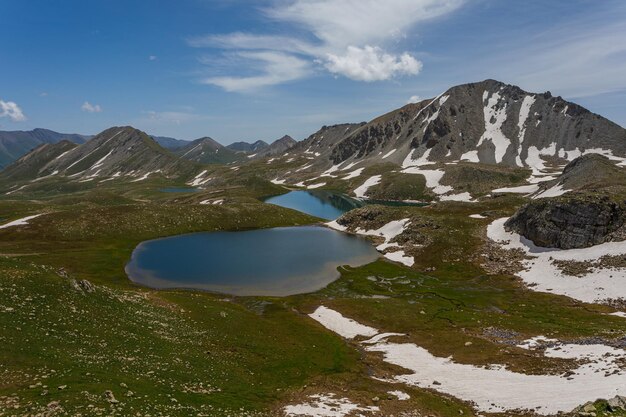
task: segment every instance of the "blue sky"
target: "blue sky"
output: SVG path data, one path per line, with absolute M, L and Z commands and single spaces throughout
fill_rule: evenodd
M 0 130 L 25 130 L 41 126 L 62 132 L 95 133 L 113 125 L 132 125 L 153 134 L 188 139 L 209 135 L 225 144 L 239 140 L 273 140 L 287 133 L 300 140 L 326 124 L 364 121 L 418 99 L 432 97 L 453 85 L 491 78 L 518 85 L 532 92 L 552 91 L 626 127 L 626 2 L 619 0 L 262 0 L 57 0 L 0 0 Z

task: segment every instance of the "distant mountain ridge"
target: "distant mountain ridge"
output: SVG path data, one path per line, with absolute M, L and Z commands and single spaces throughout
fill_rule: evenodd
M 174 150 L 182 147 L 188 145 L 190 141 L 178 139 L 170 137 L 156 136 L 151 136 L 158 144 L 165 148 L 170 150 Z
M 255 156 L 257 158 L 280 156 L 282 155 L 296 145 L 298 142 L 289 135 L 286 135 L 276 140 L 266 147 L 257 152 Z
M 251 143 L 243 141 L 237 142 L 227 145 L 227 148 L 239 152 L 249 153 L 252 154 L 260 151 L 270 146 L 268 143 L 262 140 L 258 140 L 257 142 Z
M 61 133 L 46 129 L 39 128 L 29 131 L 0 131 L 0 170 L 42 144 L 53 144 L 65 140 L 78 144 L 84 143 L 91 138 L 91 136 L 69 133 Z
M 246 157 L 245 156 L 231 149 L 222 145 L 210 137 L 205 137 L 187 143 L 185 146 L 175 149 L 174 152 L 180 157 L 190 161 L 205 164 L 226 164 L 240 160 Z
M 197 166 L 180 158 L 163 148 L 145 133 L 128 126 L 107 129 L 84 144 L 72 147 L 65 141 L 54 144 L 43 144 L 5 169 L 1 174 L 5 178 L 12 180 L 30 180 L 46 177 L 66 177 L 82 182 L 125 177 L 132 181 L 144 180 L 153 175 L 160 175 L 168 177 L 179 177 L 188 173 Z

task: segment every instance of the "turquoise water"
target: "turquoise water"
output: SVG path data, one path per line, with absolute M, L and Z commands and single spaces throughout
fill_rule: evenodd
M 332 220 L 336 219 L 346 212 L 363 206 L 376 204 L 395 207 L 408 206 L 424 206 L 428 203 L 420 203 L 397 201 L 369 200 L 359 200 L 349 197 L 345 194 L 322 190 L 308 191 L 300 190 L 298 191 L 292 191 L 282 195 L 266 198 L 264 202 L 280 206 L 297 210 L 327 220 Z
M 196 188 L 186 187 L 169 187 L 167 188 L 161 188 L 159 191 L 167 193 L 187 193 L 196 192 L 200 191 Z
M 350 198 L 343 194 L 319 190 L 321 191 L 292 191 L 285 194 L 268 198 L 264 200 L 267 203 L 293 209 L 327 220 L 333 220 L 339 217 L 344 213 L 355 208 L 361 207 L 364 205 L 361 201 Z
M 343 265 L 358 266 L 374 261 L 379 255 L 371 244 L 365 239 L 317 226 L 306 226 L 235 232 L 220 232 L 188 234 L 144 242 L 137 247 L 126 267 L 126 271 L 131 280 L 139 284 L 155 288 L 191 288 L 243 296 L 250 295 L 283 296 L 319 290 L 340 277 L 336 267 Z

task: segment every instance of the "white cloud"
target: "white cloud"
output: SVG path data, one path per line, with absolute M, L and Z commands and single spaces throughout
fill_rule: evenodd
M 97 113 L 102 112 L 102 110 L 101 106 L 97 104 L 93 105 L 87 101 L 85 101 L 81 107 L 81 110 L 90 113 Z
M 237 52 L 240 57 L 250 57 L 245 68 L 256 68 L 259 73 L 253 76 L 239 76 L 232 75 L 208 78 L 204 82 L 220 86 L 228 91 L 247 91 L 295 80 L 310 75 L 314 61 L 331 73 L 359 81 L 383 81 L 399 76 L 415 76 L 421 71 L 422 63 L 409 53 L 396 51 L 397 40 L 420 23 L 447 15 L 462 6 L 467 0 L 346 0 L 272 0 L 272 6 L 262 10 L 269 19 L 297 28 L 301 36 L 290 36 L 236 32 L 228 34 L 214 34 L 187 39 L 188 45 L 199 48 L 208 47 Z M 236 73 L 241 69 L 241 65 L 233 65 L 232 71 Z M 264 57 L 260 54 L 271 54 Z
M 238 77 L 232 76 L 210 77 L 202 80 L 203 83 L 215 85 L 220 87 L 227 91 L 234 92 L 243 92 L 256 90 L 262 87 L 271 86 L 299 79 L 305 77 L 309 72 L 309 62 L 294 56 L 279 52 L 265 51 L 259 52 L 243 52 L 236 54 L 241 58 L 253 61 L 259 62 L 260 74 L 253 76 L 244 76 Z
M 274 6 L 266 10 L 266 14 L 277 20 L 294 23 L 306 27 L 323 43 L 332 47 L 343 49 L 351 45 L 361 46 L 367 44 L 376 44 L 398 36 L 418 23 L 445 15 L 455 10 L 463 4 L 466 0 L 307 0 L 277 1 Z
M 153 61 L 157 60 L 158 57 L 154 55 L 151 55 L 147 58 L 151 61 Z
M 6 102 L 0 99 L 0 117 L 7 117 L 13 121 L 18 122 L 25 121 L 26 118 L 21 109 L 15 102 L 9 101 Z
M 413 95 L 408 99 L 407 104 L 417 103 L 421 101 L 422 100 L 420 96 L 418 95 Z
M 154 126 L 181 125 L 185 123 L 208 119 L 208 116 L 206 116 L 190 112 L 180 111 L 151 111 L 143 111 L 144 117 L 138 121 L 141 125 Z
M 327 61 L 324 66 L 333 74 L 340 74 L 354 80 L 369 82 L 387 80 L 398 75 L 417 75 L 421 70 L 423 64 L 407 53 L 404 53 L 399 56 L 386 53 L 377 47 L 367 46 L 363 48 L 352 46 L 348 46 L 346 53 L 340 56 L 333 54 L 327 54 Z

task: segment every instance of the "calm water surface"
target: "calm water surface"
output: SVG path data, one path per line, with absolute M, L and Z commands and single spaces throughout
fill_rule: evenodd
M 166 188 L 161 188 L 159 191 L 167 193 L 187 193 L 198 192 L 199 190 L 200 189 L 189 187 L 168 187 Z
M 327 220 L 333 220 L 339 217 L 344 213 L 355 208 L 361 207 L 365 204 L 358 200 L 353 199 L 343 194 L 320 190 L 318 191 L 292 191 L 285 194 L 268 198 L 264 200 L 267 203 L 293 209 Z
M 282 195 L 266 198 L 264 202 L 280 206 L 297 210 L 327 220 L 332 220 L 336 219 L 346 212 L 350 210 L 368 205 L 376 204 L 388 206 L 424 206 L 428 203 L 394 201 L 372 200 L 358 200 L 341 193 L 323 190 L 317 190 L 309 191 L 300 190 L 296 191 L 291 191 Z
M 217 232 L 188 234 L 144 242 L 136 248 L 125 270 L 132 281 L 154 288 L 192 288 L 236 295 L 260 295 L 283 296 L 319 290 L 340 277 L 336 267 L 343 265 L 358 266 L 374 261 L 379 255 L 372 245 L 365 239 L 317 226 L 306 226 L 235 232 Z

